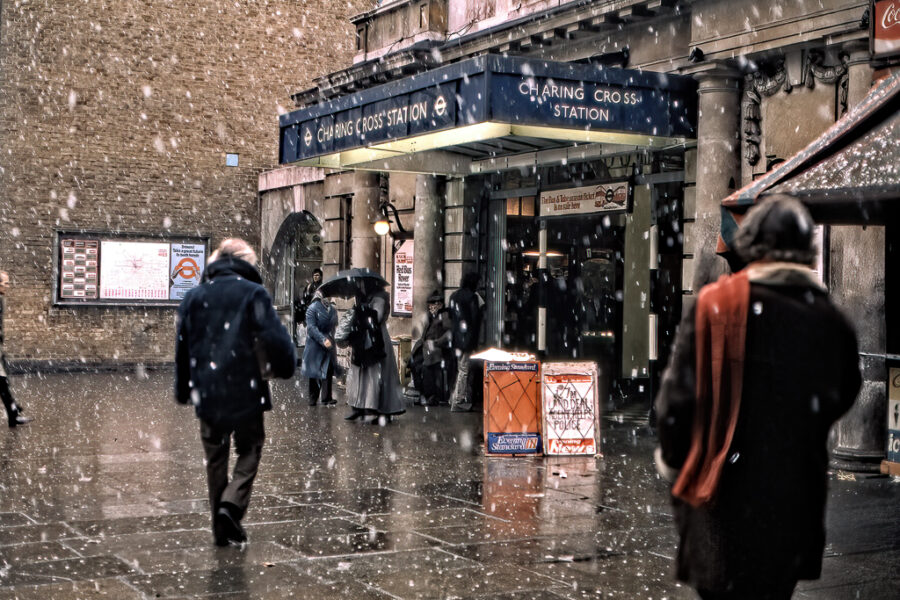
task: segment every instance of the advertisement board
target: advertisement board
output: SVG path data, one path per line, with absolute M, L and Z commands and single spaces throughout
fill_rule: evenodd
M 207 244 L 205 239 L 143 239 L 139 236 L 129 236 L 112 233 L 89 233 L 73 234 L 58 232 L 54 302 L 61 304 L 177 304 L 191 288 L 199 286 L 206 258 Z
M 499 362 L 485 361 L 484 370 L 484 435 L 487 455 L 536 455 L 542 452 L 539 385 L 540 379 L 540 362 Z
M 628 207 L 630 191 L 629 181 L 619 181 L 569 189 L 541 191 L 540 197 L 539 216 L 544 217 L 594 213 L 610 213 L 625 212 Z
M 886 461 L 890 463 L 895 463 L 897 474 L 900 474 L 900 367 L 889 368 L 888 397 L 888 413 L 887 417 L 888 429 L 888 445 L 886 455 Z
M 542 411 L 544 442 L 544 453 L 548 455 L 582 455 L 593 456 L 599 453 L 598 373 L 596 363 L 579 362 L 575 363 L 544 363 L 542 367 L 541 389 L 542 397 Z
M 900 55 L 900 0 L 881 0 L 873 2 L 871 12 L 870 48 L 873 58 L 882 58 L 891 56 Z
M 169 281 L 170 285 L 169 300 L 182 300 L 188 291 L 200 283 L 204 267 L 206 246 L 202 244 L 171 244 L 171 252 Z
M 392 298 L 392 315 L 397 316 L 412 316 L 413 305 L 414 245 L 414 240 L 404 240 L 394 254 L 393 259 Z

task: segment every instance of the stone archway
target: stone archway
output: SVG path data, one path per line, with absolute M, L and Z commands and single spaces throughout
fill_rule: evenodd
M 277 311 L 296 339 L 296 331 L 293 312 L 294 303 L 302 297 L 304 287 L 311 280 L 313 270 L 322 265 L 322 249 L 323 233 L 321 223 L 308 210 L 289 214 L 282 223 L 269 250 L 267 263 L 264 269 L 264 282 L 273 299 Z

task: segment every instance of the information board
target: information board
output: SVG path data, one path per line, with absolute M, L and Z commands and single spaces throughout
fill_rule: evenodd
M 98 293 L 99 241 L 93 240 L 67 239 L 60 240 L 61 257 L 60 262 L 60 283 L 59 294 L 61 298 L 97 299 Z
M 542 368 L 541 389 L 543 413 L 544 453 L 550 455 L 586 455 L 593 456 L 599 453 L 599 436 L 598 379 L 597 364 L 588 362 L 576 362 L 572 363 L 544 363 Z
M 67 234 L 60 231 L 58 239 L 57 273 L 55 301 L 64 304 L 109 304 L 178 303 L 188 291 L 200 283 L 207 252 L 207 240 L 183 238 L 177 240 L 157 239 L 142 239 L 114 234 Z

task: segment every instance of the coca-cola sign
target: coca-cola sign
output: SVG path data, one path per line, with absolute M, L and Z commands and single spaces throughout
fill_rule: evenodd
M 871 13 L 872 17 L 872 53 L 874 57 L 881 57 L 900 53 L 900 0 L 880 0 L 874 2 Z

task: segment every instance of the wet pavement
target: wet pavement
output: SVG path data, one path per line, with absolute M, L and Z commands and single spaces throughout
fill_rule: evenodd
M 343 421 L 346 407 L 308 407 L 301 393 L 306 383 L 293 380 L 275 384 L 275 410 L 267 416 L 267 444 L 245 525 L 251 542 L 244 547 L 216 548 L 211 537 L 198 424 L 191 409 L 173 404 L 170 371 L 14 376 L 13 387 L 35 423 L 3 433 L 0 481 L 0 599 L 307 598 L 322 600 L 459 598 L 491 600 L 550 600 L 585 598 L 695 598 L 691 590 L 673 582 L 673 559 L 676 541 L 665 485 L 653 472 L 651 453 L 654 442 L 638 411 L 624 409 L 603 417 L 603 458 L 485 458 L 481 450 L 481 414 L 414 407 L 392 424 L 377 426 Z M 822 580 L 802 583 L 793 598 L 898 598 L 900 587 L 900 484 L 878 476 L 850 480 L 834 475 L 828 517 L 830 527 Z

